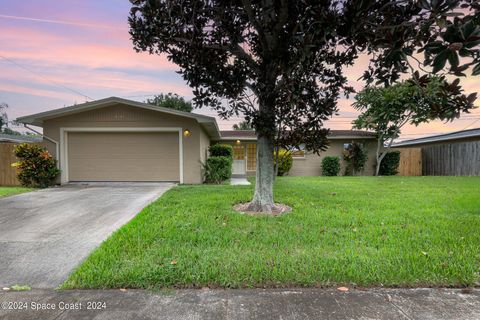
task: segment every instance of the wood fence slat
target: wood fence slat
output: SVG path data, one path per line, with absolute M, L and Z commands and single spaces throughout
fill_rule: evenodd
M 14 148 L 15 144 L 13 143 L 0 143 L 0 186 L 17 186 L 21 184 L 16 177 L 16 168 L 12 167 L 11 164 L 17 161 L 17 160 L 13 153 Z
M 422 152 L 421 148 L 399 148 L 398 151 L 400 151 L 400 161 L 398 171 L 398 175 L 403 176 L 422 176 Z
M 480 141 L 469 141 L 429 146 L 422 147 L 423 175 L 441 175 L 464 176 L 480 176 Z

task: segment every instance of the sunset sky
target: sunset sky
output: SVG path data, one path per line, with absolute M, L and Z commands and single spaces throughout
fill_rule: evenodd
M 127 20 L 130 4 L 127 0 L 26 0 L 20 1 L 0 0 L 0 102 L 6 102 L 10 107 L 8 112 L 11 119 L 28 114 L 35 113 L 83 102 L 113 96 L 142 101 L 154 94 L 172 92 L 184 96 L 188 99 L 192 98 L 192 91 L 175 71 L 178 67 L 167 61 L 166 56 L 151 56 L 134 52 L 129 37 Z M 435 122 L 405 129 L 402 139 L 408 139 L 426 135 L 480 127 L 480 109 L 476 109 L 470 114 L 451 123 Z M 350 129 L 352 121 L 356 114 L 350 106 L 352 101 L 344 99 L 339 102 L 340 115 L 328 122 L 330 129 Z M 354 67 L 345 71 L 355 89 L 362 89 L 362 83 L 356 81 L 365 68 L 367 59 L 361 59 Z M 464 79 L 463 83 L 467 93 L 479 91 L 479 77 Z M 231 129 L 231 125 L 241 119 L 233 118 L 228 121 L 218 120 L 221 129 L 226 130 Z M 211 115 L 215 115 L 212 110 L 196 110 L 195 112 Z

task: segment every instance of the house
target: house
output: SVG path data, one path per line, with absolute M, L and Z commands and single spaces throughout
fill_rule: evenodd
M 61 171 L 60 182 L 87 181 L 175 181 L 194 184 L 202 182 L 202 163 L 206 160 L 209 144 L 221 142 L 233 144 L 234 150 L 234 174 L 254 174 L 256 162 L 256 138 L 253 132 L 220 131 L 215 118 L 193 113 L 188 113 L 115 97 L 104 99 L 27 116 L 16 119 L 22 124 L 43 127 L 43 142 L 50 152 L 58 160 Z M 330 137 L 331 147 L 322 156 L 330 155 L 341 156 L 344 146 L 354 140 L 363 142 L 369 151 L 369 160 L 364 174 L 373 174 L 375 136 L 371 133 L 356 131 L 333 131 Z M 301 150 L 296 151 L 291 175 L 321 175 L 321 157 Z
M 36 136 L 21 135 L 5 134 L 0 134 L 0 143 L 16 143 L 14 144 L 23 143 L 32 143 L 41 142 L 43 138 Z
M 421 149 L 422 165 L 422 175 L 447 175 L 476 176 L 480 175 L 480 128 L 465 130 L 408 140 L 396 143 L 392 147 L 401 151 L 407 148 L 417 148 Z

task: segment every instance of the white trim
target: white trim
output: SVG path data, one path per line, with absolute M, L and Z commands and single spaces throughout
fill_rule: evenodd
M 179 127 L 65 127 L 67 128 L 62 127 L 60 130 L 60 155 L 61 181 L 62 184 L 69 182 L 68 171 L 68 133 L 71 132 L 178 132 L 179 136 L 179 160 L 180 174 L 179 172 L 180 183 L 183 183 L 184 177 L 183 148 L 183 129 Z

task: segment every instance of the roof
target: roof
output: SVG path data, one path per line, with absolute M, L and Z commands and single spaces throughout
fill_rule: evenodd
M 366 131 L 354 130 L 330 130 L 329 139 L 354 139 L 359 138 L 368 139 L 372 139 L 376 137 L 375 133 Z M 256 136 L 255 131 L 251 130 L 230 130 L 226 131 L 221 131 L 221 140 L 230 140 L 234 139 L 249 140 L 256 140 Z
M 404 141 L 393 144 L 392 147 L 399 147 L 417 145 L 422 144 L 442 142 L 446 141 L 462 139 L 478 137 L 480 138 L 480 128 L 475 128 L 477 129 L 472 129 L 452 132 L 446 134 L 434 135 L 427 137 L 418 138 Z
M 20 135 L 4 134 L 0 134 L 0 142 L 18 143 L 29 142 L 41 142 L 43 138 L 36 136 Z
M 42 127 L 45 120 L 78 113 L 115 104 L 121 104 L 165 113 L 180 116 L 182 117 L 195 119 L 209 134 L 213 138 L 219 138 L 220 136 L 218 125 L 215 118 L 199 114 L 180 111 L 172 109 L 155 106 L 137 101 L 129 100 L 117 97 L 111 97 L 103 99 L 97 100 L 67 107 L 52 110 L 44 112 L 21 117 L 17 119 L 18 122 Z

